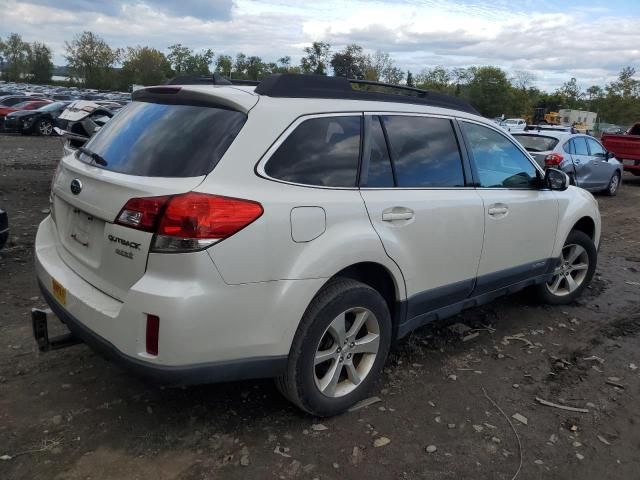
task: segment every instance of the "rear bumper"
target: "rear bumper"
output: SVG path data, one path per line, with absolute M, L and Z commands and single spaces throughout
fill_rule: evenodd
M 255 358 L 177 366 L 164 366 L 151 363 L 126 355 L 110 342 L 95 333 L 72 315 L 56 301 L 52 295 L 39 280 L 39 286 L 45 300 L 53 312 L 66 326 L 74 337 L 88 345 L 94 350 L 123 368 L 139 376 L 161 383 L 186 385 L 191 384 L 213 383 L 245 379 L 268 378 L 280 375 L 285 371 L 287 364 L 287 355 L 279 356 Z
M 66 324 L 74 335 L 98 351 L 133 371 L 162 382 L 186 384 L 216 382 L 238 379 L 279 376 L 284 370 L 293 336 L 308 304 L 323 283 L 323 279 L 303 280 L 286 280 L 235 285 L 226 285 L 206 251 L 187 254 L 149 254 L 146 272 L 126 293 L 122 301 L 110 297 L 87 282 L 66 265 L 58 253 L 60 246 L 54 222 L 48 216 L 39 227 L 35 244 L 35 262 L 37 278 L 44 297 L 54 313 Z M 146 353 L 146 314 L 158 315 L 160 319 L 158 355 Z M 63 286 L 66 292 L 64 301 L 53 295 L 53 279 Z
M 623 166 L 625 171 L 629 172 L 635 175 L 640 175 L 640 160 L 635 160 L 633 165 L 628 164 L 623 162 Z

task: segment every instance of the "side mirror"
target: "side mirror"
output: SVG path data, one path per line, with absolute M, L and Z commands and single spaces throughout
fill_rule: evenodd
M 608 151 L 606 154 L 606 159 L 608 160 L 610 159 L 615 158 L 615 154 L 612 152 Z
M 545 170 L 545 175 L 544 182 L 545 186 L 551 190 L 563 191 L 567 189 L 570 184 L 570 180 L 567 174 L 562 171 L 558 169 L 553 168 L 549 168 Z

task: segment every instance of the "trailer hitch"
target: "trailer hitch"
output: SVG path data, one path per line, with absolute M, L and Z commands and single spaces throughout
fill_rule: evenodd
M 44 352 L 65 348 L 81 343 L 81 340 L 76 337 L 71 333 L 64 334 L 50 338 L 48 334 L 48 314 L 52 313 L 50 309 L 44 310 L 33 308 L 31 313 L 33 330 L 34 337 L 38 345 L 39 351 Z

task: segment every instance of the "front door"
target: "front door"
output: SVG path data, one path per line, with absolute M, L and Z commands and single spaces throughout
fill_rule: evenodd
M 483 248 L 474 295 L 490 292 L 545 273 L 554 266 L 551 257 L 555 242 L 559 208 L 554 192 L 540 188 L 541 172 L 534 166 L 534 162 L 506 136 L 494 129 L 480 124 L 465 121 L 461 123 L 472 160 L 478 193 L 483 202 L 485 231 Z
M 600 182 L 598 178 L 599 166 L 589 152 L 585 136 L 578 136 L 571 140 L 573 146 L 571 155 L 575 170 L 576 185 L 586 189 L 592 189 L 598 186 Z
M 466 181 L 462 158 L 451 119 L 414 115 L 391 115 L 367 116 L 363 171 L 361 179 L 361 191 L 370 219 L 388 254 L 403 271 L 408 295 L 408 318 L 412 318 L 444 306 L 463 300 L 473 289 L 481 252 L 484 226 L 482 201 L 472 185 Z

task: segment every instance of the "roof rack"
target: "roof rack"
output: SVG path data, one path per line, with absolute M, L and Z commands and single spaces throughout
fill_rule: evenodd
M 183 75 L 174 77 L 165 83 L 167 85 L 240 85 L 257 86 L 261 81 L 236 79 L 232 79 L 216 74 L 210 75 Z
M 459 98 L 432 91 L 405 86 L 372 81 L 351 79 L 318 75 L 296 74 L 275 74 L 263 79 L 255 89 L 255 93 L 272 97 L 289 98 L 322 98 L 379 101 L 416 104 L 453 109 L 479 115 L 478 111 L 467 102 Z M 373 87 L 378 91 L 355 89 L 351 85 L 361 85 Z M 390 90 L 396 93 L 385 93 L 379 90 Z

